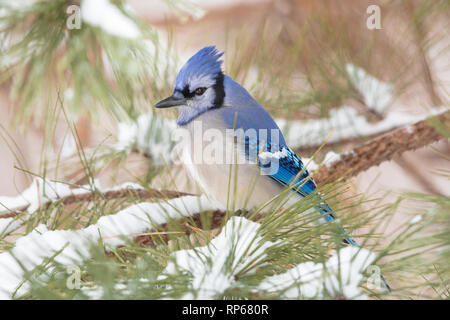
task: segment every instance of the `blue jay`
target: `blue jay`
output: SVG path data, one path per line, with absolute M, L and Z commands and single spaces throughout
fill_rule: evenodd
M 196 154 L 192 147 L 193 143 L 202 144 L 201 148 L 206 148 L 205 141 L 191 141 L 183 151 L 184 163 L 192 176 L 204 191 L 226 206 L 231 201 L 237 206 L 248 208 L 258 207 L 273 200 L 287 187 L 291 188 L 292 201 L 296 201 L 313 193 L 318 197 L 318 210 L 326 221 L 332 221 L 337 218 L 330 207 L 315 191 L 317 187 L 300 158 L 287 146 L 281 131 L 269 113 L 240 85 L 221 71 L 222 54 L 213 45 L 202 49 L 189 59 L 181 69 L 176 77 L 173 95 L 157 103 L 156 108 L 176 107 L 178 111 L 177 125 L 195 135 L 195 123 L 200 123 L 203 131 L 212 130 L 218 131 L 226 137 L 230 131 L 255 129 L 256 134 L 252 136 L 240 136 L 234 135 L 233 148 L 239 157 L 250 160 L 234 168 L 226 160 L 219 163 L 204 163 L 204 161 L 195 161 Z M 340 228 L 345 243 L 357 246 L 357 243 Z M 264 169 L 272 166 L 276 169 L 266 171 L 255 178 L 255 166 Z M 262 137 L 263 130 L 277 133 L 276 135 L 268 134 Z M 236 179 L 230 178 L 232 170 L 236 170 Z M 230 201 L 230 192 L 235 197 Z M 225 150 L 229 146 L 224 145 Z
M 230 165 L 224 158 L 222 163 L 207 164 L 194 160 L 193 139 L 183 151 L 184 163 L 191 175 L 205 192 L 224 204 L 229 203 L 229 193 L 235 190 L 235 206 L 257 207 L 278 196 L 284 187 L 294 186 L 295 195 L 293 202 L 310 194 L 317 188 L 300 158 L 287 146 L 281 131 L 269 113 L 240 85 L 222 72 L 220 57 L 224 54 L 218 52 L 215 46 L 203 48 L 188 60 L 177 75 L 173 95 L 155 104 L 156 108 L 178 107 L 177 125 L 189 131 L 195 136 L 195 122 L 201 123 L 203 132 L 213 129 L 221 131 L 224 137 L 228 135 L 225 130 L 256 129 L 254 137 L 242 136 L 233 140 L 239 156 L 252 161 L 238 165 L 238 182 L 229 188 Z M 270 174 L 261 175 L 254 183 L 254 162 L 261 168 L 277 164 L 276 170 L 269 170 Z M 318 208 L 328 222 L 335 219 L 334 213 L 323 200 Z M 269 163 L 262 161 L 262 156 L 272 158 Z M 261 137 L 263 129 L 272 133 Z M 356 244 L 350 237 L 344 240 L 351 244 Z M 206 148 L 203 144 L 197 151 Z M 197 140 L 195 143 L 205 143 Z

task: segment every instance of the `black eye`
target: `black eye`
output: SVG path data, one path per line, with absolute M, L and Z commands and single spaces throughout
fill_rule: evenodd
M 206 88 L 204 87 L 199 87 L 201 88 L 197 88 L 194 92 L 194 94 L 199 96 L 203 94 L 206 90 Z

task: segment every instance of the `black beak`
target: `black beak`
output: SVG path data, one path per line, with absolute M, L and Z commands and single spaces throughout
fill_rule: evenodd
M 155 105 L 155 108 L 166 108 L 178 106 L 187 104 L 186 103 L 186 99 L 184 98 L 180 98 L 174 97 L 173 95 L 159 102 Z

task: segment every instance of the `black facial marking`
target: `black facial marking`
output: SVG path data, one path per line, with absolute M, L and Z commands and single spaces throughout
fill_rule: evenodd
M 221 71 L 216 78 L 216 82 L 215 83 L 212 87 L 215 93 L 215 98 L 213 104 L 213 108 L 217 108 L 221 107 L 224 101 L 225 96 L 224 83 L 224 75 Z M 190 89 L 188 84 L 182 89 L 184 90 L 175 90 L 181 93 L 185 98 L 192 98 L 196 95 L 202 95 L 206 89 L 207 88 L 198 88 L 192 92 L 190 92 Z M 201 93 L 197 90 L 201 89 Z
M 195 93 L 191 93 L 189 89 L 189 85 L 187 84 L 183 89 L 181 92 L 185 98 L 191 98 L 195 96 Z
M 216 78 L 216 82 L 213 87 L 215 93 L 214 108 L 217 108 L 221 107 L 224 101 L 225 96 L 224 83 L 224 76 L 222 72 L 220 72 Z

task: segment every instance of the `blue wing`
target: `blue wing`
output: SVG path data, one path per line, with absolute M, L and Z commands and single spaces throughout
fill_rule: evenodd
M 263 168 L 268 164 L 261 163 L 258 158 L 259 151 L 276 152 L 284 151 L 284 156 L 279 158 L 277 170 L 268 176 L 281 185 L 289 187 L 294 186 L 293 190 L 303 197 L 307 196 L 315 191 L 317 187 L 313 180 L 309 174 L 300 158 L 287 146 L 281 131 L 269 114 L 255 101 L 253 107 L 246 106 L 239 109 L 239 113 L 236 108 L 220 108 L 221 116 L 227 127 L 236 130 L 235 135 L 236 142 L 243 143 L 246 158 L 256 163 Z M 327 221 L 331 221 L 336 218 L 332 210 L 324 200 L 315 192 L 315 196 L 319 197 L 319 204 L 317 208 Z M 354 245 L 358 244 L 346 234 L 344 230 L 339 231 L 346 237 L 344 242 Z M 276 131 L 272 137 L 272 130 Z M 249 130 L 253 135 L 248 135 Z M 259 117 L 254 117 L 256 113 Z M 264 129 L 261 131 L 257 129 Z
M 269 140 L 261 145 L 258 138 L 252 139 L 249 137 L 244 137 L 245 154 L 249 158 L 257 161 L 259 167 L 267 169 L 274 163 L 270 162 L 262 162 L 253 155 L 259 155 L 261 150 L 273 153 L 277 152 L 280 156 L 276 158 L 278 166 L 268 176 L 279 184 L 284 187 L 289 187 L 303 197 L 313 194 L 317 187 L 309 173 L 306 169 L 301 159 L 288 147 L 284 143 L 281 145 L 274 144 Z M 316 192 L 315 196 L 319 197 L 319 204 L 317 208 L 327 221 L 332 221 L 337 218 L 329 206 Z M 352 238 L 348 237 L 344 230 L 340 228 L 340 232 L 346 237 L 344 240 L 347 244 L 358 245 Z

